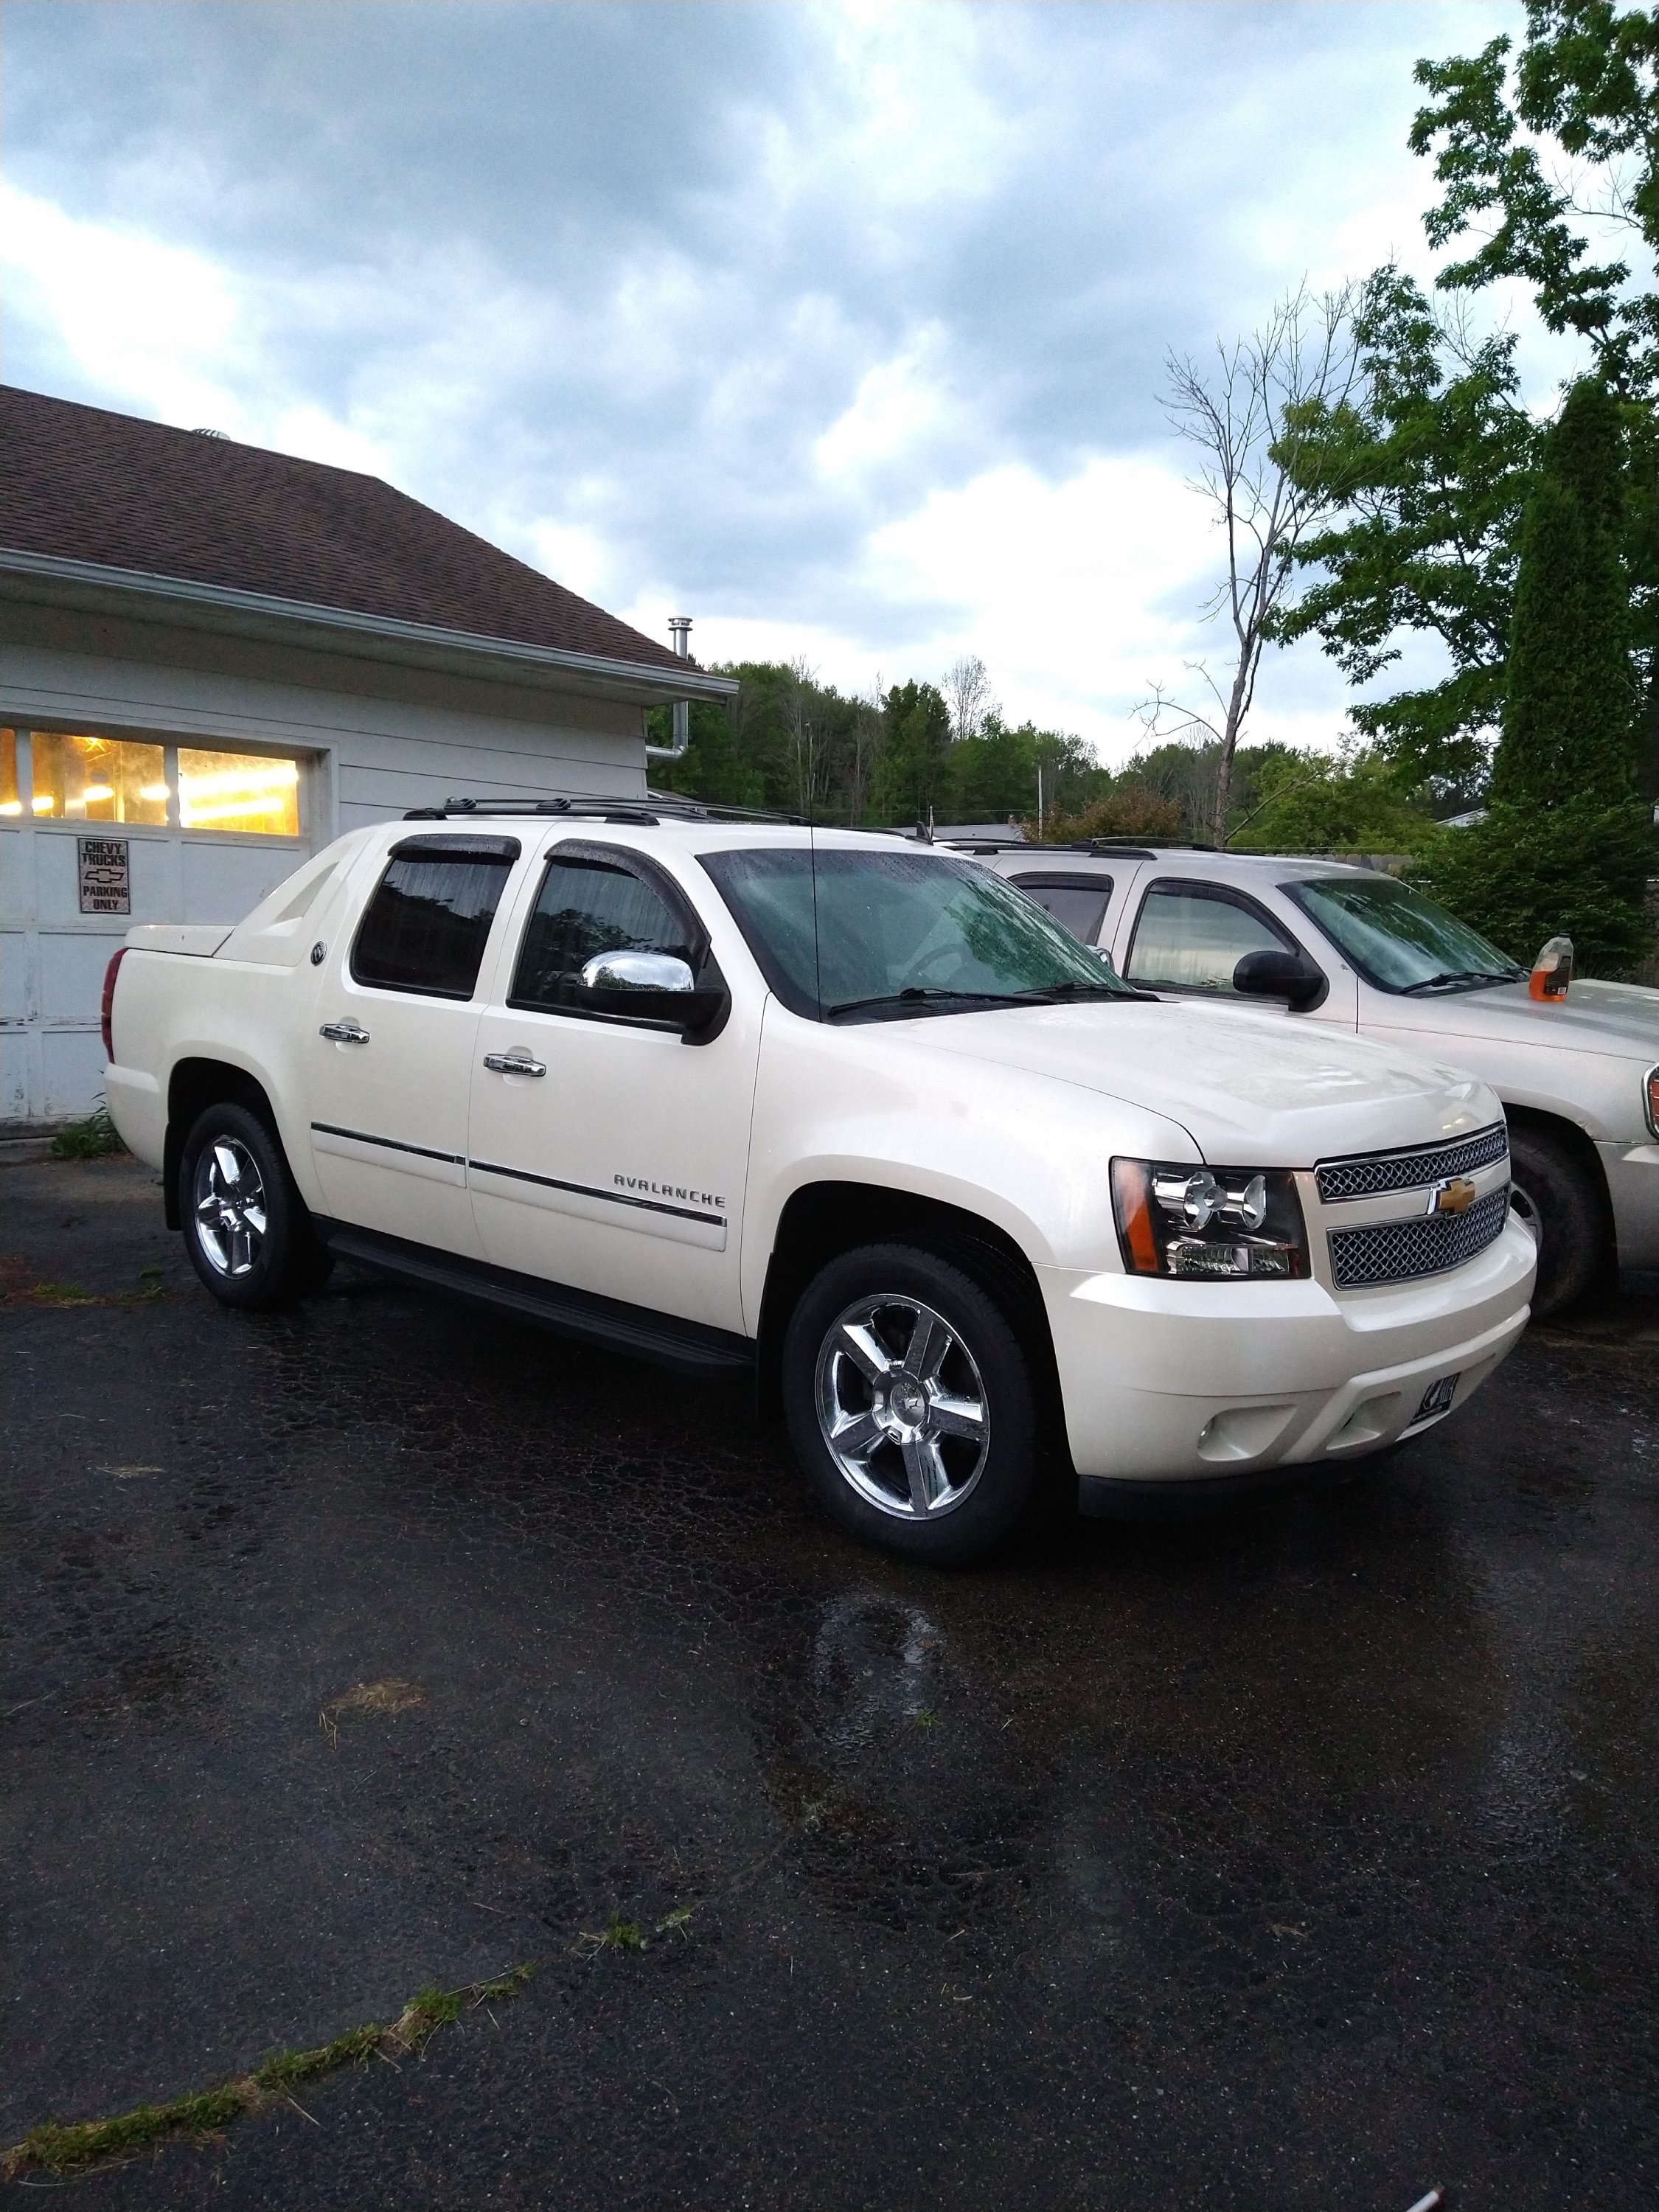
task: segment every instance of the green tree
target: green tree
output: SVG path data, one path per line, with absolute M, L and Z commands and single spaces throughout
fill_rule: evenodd
M 1606 806 L 1629 799 L 1636 787 L 1635 708 L 1630 646 L 1631 606 L 1623 558 L 1624 460 L 1617 410 L 1603 386 L 1588 378 L 1575 386 L 1547 441 L 1543 468 L 1525 512 L 1506 674 L 1503 731 L 1491 781 L 1493 801 L 1551 810 L 1576 791 L 1594 795 Z
M 1431 160 L 1443 197 L 1425 220 L 1435 247 L 1475 236 L 1475 250 L 1439 270 L 1443 313 L 1394 268 L 1376 271 L 1365 289 L 1358 325 L 1365 384 L 1349 416 L 1308 454 L 1348 486 L 1340 523 L 1297 549 L 1297 559 L 1316 571 L 1316 586 L 1279 626 L 1281 638 L 1315 634 L 1356 684 L 1370 682 L 1399 657 L 1400 638 L 1413 632 L 1438 639 L 1451 665 L 1442 682 L 1355 708 L 1355 720 L 1398 762 L 1408 781 L 1431 775 L 1466 781 L 1490 750 L 1500 728 L 1522 518 L 1541 465 L 1542 429 L 1520 404 L 1513 337 L 1471 337 L 1472 296 L 1499 280 L 1524 283 L 1546 327 L 1583 340 L 1590 368 L 1620 404 L 1627 477 L 1623 526 L 1637 668 L 1646 694 L 1644 776 L 1650 793 L 1659 791 L 1659 495 L 1656 483 L 1655 404 L 1659 393 L 1659 297 L 1651 274 L 1659 247 L 1659 12 L 1587 0 L 1529 0 L 1522 42 L 1499 36 L 1474 57 L 1418 63 L 1414 75 L 1429 96 L 1411 128 L 1412 149 Z M 1593 258 L 1590 230 L 1638 249 Z
M 1486 817 L 1471 830 L 1448 833 L 1429 860 L 1435 889 L 1448 905 L 1527 963 L 1549 935 L 1565 930 L 1591 972 L 1625 972 L 1651 950 L 1652 927 L 1644 902 L 1654 842 L 1650 807 L 1638 792 L 1636 699 L 1630 648 L 1631 602 L 1624 558 L 1625 462 L 1618 409 L 1603 385 L 1588 378 L 1576 385 L 1551 433 L 1522 526 L 1500 740 Z
M 1319 465 L 1344 506 L 1340 521 L 1303 541 L 1295 556 L 1316 579 L 1277 624 L 1281 641 L 1315 634 L 1354 685 L 1368 684 L 1400 659 L 1404 636 L 1430 635 L 1443 647 L 1449 670 L 1437 681 L 1352 707 L 1352 720 L 1412 785 L 1431 775 L 1463 780 L 1483 771 L 1499 725 L 1521 518 L 1537 471 L 1542 432 L 1520 402 L 1513 333 L 1471 343 L 1462 321 L 1442 319 L 1414 281 L 1391 266 L 1374 273 L 1363 289 L 1355 323 L 1363 380 L 1352 403 L 1331 415 L 1323 440 L 1309 440 L 1298 466 Z
M 1582 223 L 1596 220 L 1627 234 L 1641 250 L 1644 274 L 1659 260 L 1659 9 L 1617 8 L 1602 0 L 1528 0 L 1526 39 L 1511 67 L 1512 40 L 1495 38 L 1476 57 L 1417 63 L 1415 78 L 1432 96 L 1414 118 L 1409 143 L 1418 155 L 1431 154 L 1444 197 L 1425 219 L 1430 242 L 1438 248 L 1475 230 L 1486 234 L 1474 254 L 1443 269 L 1438 282 L 1448 290 L 1474 290 L 1508 277 L 1529 286 L 1540 317 L 1553 332 L 1575 331 L 1594 346 L 1593 370 L 1618 396 L 1650 405 L 1659 390 L 1659 293 L 1633 286 L 1630 263 L 1620 257 L 1594 263 Z
M 951 744 L 951 714 L 946 702 L 935 685 L 913 681 L 890 688 L 884 699 L 883 741 L 872 781 L 872 805 L 875 820 L 903 824 L 926 820 L 930 808 L 936 810 L 944 789 L 945 764 Z

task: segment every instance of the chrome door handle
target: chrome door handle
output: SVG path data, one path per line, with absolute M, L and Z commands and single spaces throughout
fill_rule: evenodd
M 369 1042 L 369 1032 L 353 1020 L 347 1019 L 322 1024 L 319 1033 L 322 1037 L 338 1043 L 362 1044 Z
M 546 1071 L 544 1064 L 528 1057 L 506 1054 L 487 1054 L 482 1061 L 486 1069 L 505 1074 L 514 1074 L 536 1078 L 544 1077 Z

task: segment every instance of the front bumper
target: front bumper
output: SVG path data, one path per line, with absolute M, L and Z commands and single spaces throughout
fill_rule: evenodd
M 1536 1258 L 1531 1232 L 1512 1217 L 1496 1242 L 1466 1266 L 1427 1280 L 1337 1296 L 1315 1279 L 1287 1283 L 1188 1283 L 1109 1274 L 1039 1270 L 1054 1344 L 1069 1441 L 1085 1508 L 1107 1506 L 1112 1486 L 1243 1486 L 1279 1468 L 1287 1474 L 1362 1456 L 1433 1425 L 1444 1413 L 1416 1418 L 1430 1385 L 1452 1374 L 1459 1377 L 1449 1411 L 1462 1404 L 1513 1346 L 1527 1321 Z
M 1637 1144 L 1600 1143 L 1596 1146 L 1607 1178 L 1614 1222 L 1618 1261 L 1620 1268 L 1645 1271 L 1659 1270 L 1659 1144 L 1650 1140 Z

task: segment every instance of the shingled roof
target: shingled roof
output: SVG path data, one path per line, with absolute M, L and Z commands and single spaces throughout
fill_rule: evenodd
M 8 550 L 46 556 L 643 666 L 684 666 L 667 647 L 374 477 L 0 385 L 0 543 Z

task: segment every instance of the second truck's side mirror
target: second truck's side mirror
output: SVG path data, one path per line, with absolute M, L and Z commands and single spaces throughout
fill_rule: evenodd
M 1323 1000 L 1328 987 L 1324 972 L 1304 953 L 1272 948 L 1245 954 L 1237 963 L 1233 972 L 1233 988 L 1241 994 L 1285 999 L 1292 1011 L 1306 1011 Z

